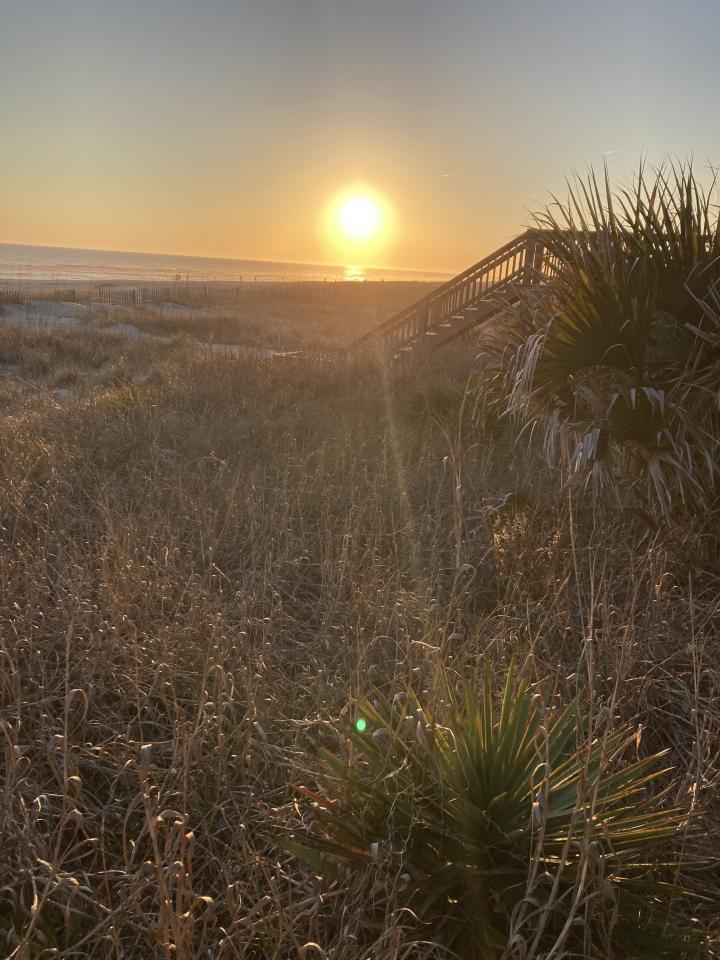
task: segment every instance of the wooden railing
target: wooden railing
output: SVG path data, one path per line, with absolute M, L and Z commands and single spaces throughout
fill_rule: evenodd
M 349 348 L 349 354 L 362 354 L 370 352 L 393 355 L 405 346 L 421 340 L 465 310 L 497 293 L 517 285 L 526 286 L 545 282 L 554 272 L 555 264 L 544 243 L 542 230 L 529 230 L 511 241 L 451 280 L 358 339 Z

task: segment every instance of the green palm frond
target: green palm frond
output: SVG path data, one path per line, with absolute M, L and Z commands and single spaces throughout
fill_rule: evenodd
M 658 787 L 666 773 L 659 755 L 622 763 L 635 732 L 624 728 L 588 741 L 579 719 L 577 703 L 560 710 L 539 701 L 511 670 L 500 702 L 496 706 L 488 673 L 480 698 L 468 689 L 460 700 L 448 690 L 433 716 L 414 695 L 398 704 L 378 693 L 357 705 L 363 729 L 349 723 L 341 732 L 352 747 L 355 763 L 325 749 L 320 779 L 332 799 L 319 804 L 316 829 L 301 840 L 293 838 L 285 848 L 327 877 L 334 879 L 341 864 L 383 871 L 393 889 L 446 946 L 465 958 L 500 958 L 512 936 L 538 937 L 544 949 L 562 938 L 573 955 L 606 957 L 609 943 L 614 955 L 667 957 L 694 953 L 699 943 L 690 925 L 678 920 L 671 903 L 682 894 L 665 876 L 673 839 L 687 823 L 686 811 L 670 802 L 668 792 Z
M 720 224 L 711 200 L 714 181 L 702 186 L 690 165 L 670 164 L 650 173 L 642 166 L 633 184 L 614 191 L 606 174 L 600 179 L 593 173 L 568 185 L 568 201 L 557 201 L 537 218 L 549 262 L 555 264 L 553 287 L 541 296 L 535 290 L 509 311 L 508 334 L 500 363 L 505 375 L 508 410 L 534 422 L 546 422 L 548 453 L 564 460 L 572 474 L 587 477 L 598 487 L 617 480 L 619 475 L 647 480 L 647 499 L 668 514 L 676 504 L 700 505 L 716 483 L 720 438 L 717 401 L 720 394 Z

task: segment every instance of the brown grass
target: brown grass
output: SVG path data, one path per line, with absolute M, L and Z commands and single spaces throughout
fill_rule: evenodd
M 292 350 L 301 347 L 330 347 L 343 346 L 429 292 L 434 285 L 420 282 L 372 281 L 366 282 L 247 284 L 239 288 L 239 296 L 228 300 L 212 299 L 205 303 L 167 304 L 124 310 L 122 316 L 143 331 L 159 336 L 177 336 L 242 344 L 274 349 Z M 108 323 L 116 322 L 119 316 L 117 308 L 108 313 Z
M 2 745 L 0 820 L 0 955 L 18 957 L 207 958 L 390 958 L 430 956 L 430 948 L 408 946 L 423 930 L 409 915 L 378 916 L 363 877 L 326 888 L 275 843 L 285 829 L 303 830 L 312 806 L 295 788 L 311 786 L 318 746 L 351 697 L 373 688 L 427 690 L 440 667 L 470 679 L 489 658 L 499 681 L 512 655 L 529 675 L 568 697 L 578 692 L 596 716 L 616 704 L 606 722 L 640 722 L 639 751 L 669 747 L 677 773 L 673 794 L 706 818 L 706 856 L 719 854 L 718 757 L 720 746 L 717 536 L 707 516 L 670 531 L 652 530 L 608 505 L 594 508 L 560 489 L 532 446 L 492 419 L 472 424 L 462 398 L 469 365 L 460 347 L 439 368 L 427 365 L 391 375 L 331 363 L 239 361 L 177 344 L 126 343 L 99 332 L 91 343 L 84 332 L 11 334 L 0 330 L 2 358 L 20 368 L 3 379 L 26 384 L 6 401 L 0 427 L 0 693 Z M 696 910 L 709 937 L 717 939 L 717 867 L 709 866 L 692 881 L 711 898 Z M 75 369 L 74 392 L 59 399 L 46 388 L 59 368 Z M 507 494 L 515 495 L 516 510 L 501 507 Z

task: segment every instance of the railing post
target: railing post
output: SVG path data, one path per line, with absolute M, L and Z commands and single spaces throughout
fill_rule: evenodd
M 544 250 L 544 245 L 535 233 L 529 233 L 525 243 L 525 252 L 523 276 L 523 284 L 526 285 L 537 283 L 539 274 L 541 270 Z
M 430 324 L 430 304 L 425 302 L 422 306 L 416 321 L 416 334 L 415 338 L 416 344 L 416 349 L 423 351 L 427 348 L 429 339 L 426 334 Z

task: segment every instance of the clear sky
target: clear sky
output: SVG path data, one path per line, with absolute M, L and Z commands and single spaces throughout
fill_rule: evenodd
M 309 262 L 338 262 L 447 271 L 463 268 L 518 232 L 550 190 L 561 190 L 568 170 L 606 161 L 617 177 L 633 170 L 643 150 L 650 160 L 693 154 L 698 164 L 719 163 L 720 0 L 0 0 L 0 241 Z M 371 243 L 354 247 L 327 229 L 327 208 L 334 195 L 359 183 L 387 200 L 387 227 Z

